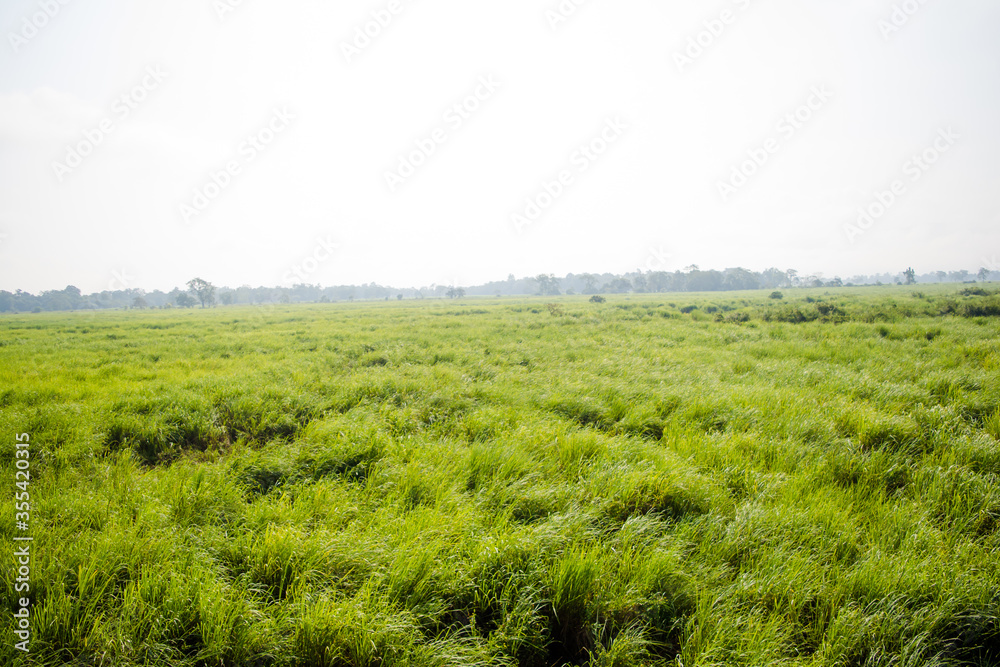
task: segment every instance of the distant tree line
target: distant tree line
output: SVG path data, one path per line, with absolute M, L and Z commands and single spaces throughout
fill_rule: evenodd
M 919 275 L 911 268 L 895 274 L 856 275 L 845 280 L 837 276 L 828 279 L 819 274 L 800 275 L 796 270 L 771 268 L 758 272 L 738 267 L 721 270 L 703 270 L 694 265 L 676 271 L 638 271 L 623 274 L 599 273 L 569 274 L 561 278 L 548 274 L 519 278 L 511 274 L 507 279 L 470 287 L 433 284 L 427 287 L 398 289 L 374 283 L 323 287 L 319 285 L 300 284 L 289 287 L 217 287 L 199 277 L 187 282 L 187 290 L 175 288 L 169 292 L 135 289 L 109 290 L 86 295 L 73 285 L 61 290 L 48 290 L 36 295 L 18 289 L 14 292 L 0 290 L 0 312 L 30 312 L 78 310 L 169 308 L 183 308 L 284 303 L 365 301 L 437 298 L 461 299 L 465 296 L 586 295 L 626 293 L 698 292 L 810 287 L 830 287 L 862 285 L 984 281 L 1000 281 L 1000 271 L 983 268 L 974 274 L 964 270 L 947 272 L 941 271 Z
M 621 275 L 606 273 L 569 274 L 561 279 L 549 274 L 541 274 L 531 278 L 515 279 L 512 274 L 507 281 L 498 281 L 466 289 L 469 295 L 496 296 L 534 294 L 538 295 L 681 292 L 701 292 L 806 287 L 833 287 L 861 285 L 930 283 L 937 282 L 967 282 L 973 277 L 968 271 L 938 272 L 919 275 L 911 268 L 896 274 L 857 275 L 845 280 L 838 276 L 826 278 L 820 274 L 801 275 L 794 269 L 784 270 L 773 268 L 758 272 L 738 267 L 722 270 L 702 270 L 694 264 L 681 271 L 638 271 Z M 981 281 L 1000 280 L 1000 272 L 982 268 L 974 277 Z

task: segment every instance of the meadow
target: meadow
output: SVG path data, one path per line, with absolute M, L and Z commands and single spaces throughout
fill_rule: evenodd
M 178 310 L 51 313 L 0 316 L 0 528 L 4 609 L 15 610 L 15 434 L 28 433 L 31 445 L 31 652 L 18 651 L 10 612 L 0 626 L 0 663 L 7 665 L 202 665 L 435 666 L 1000 665 L 1000 300 L 996 286 L 914 286 L 787 290 L 779 300 L 768 292 L 610 295 L 600 304 L 581 296 L 376 302 Z

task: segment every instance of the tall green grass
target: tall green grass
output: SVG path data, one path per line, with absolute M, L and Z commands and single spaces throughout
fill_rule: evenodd
M 554 309 L 535 299 L 226 308 L 204 311 L 45 314 L 0 317 L 0 467 L 13 480 L 14 433 L 28 432 L 32 443 L 32 639 L 30 655 L 14 651 L 13 625 L 2 623 L 0 661 L 14 665 L 601 665 L 990 665 L 1000 663 L 1000 325 L 992 308 L 997 295 L 923 287 L 796 291 L 777 304 L 764 293 L 613 296 L 605 303 L 563 297 Z M 14 515 L 11 502 L 0 504 L 0 538 L 10 563 Z M 3 568 L 5 606 L 15 609 L 12 569 Z

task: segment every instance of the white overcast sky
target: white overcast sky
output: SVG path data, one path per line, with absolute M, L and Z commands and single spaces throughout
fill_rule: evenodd
M 358 2 L 318 0 L 2 0 L 0 21 L 0 289 L 37 291 L 75 285 L 87 292 L 125 286 L 167 290 L 197 276 L 228 286 L 284 284 L 293 266 L 315 284 L 466 285 L 517 275 L 595 271 L 776 266 L 840 276 L 883 271 L 977 269 L 1000 254 L 1000 4 L 993 0 L 853 0 L 583 1 L 566 21 L 552 21 L 560 0 L 415 0 Z M 446 139 L 392 190 L 385 174 L 433 137 Z M 572 179 L 528 225 L 513 222 L 563 171 Z M 849 234 L 861 207 L 870 207 L 896 180 L 897 191 L 883 216 Z M 745 160 L 774 148 L 741 186 L 724 197 L 719 188 Z M 375 14 L 387 24 L 349 59 L 344 50 Z M 214 199 L 186 221 L 182 210 L 207 186 Z M 240 171 L 214 192 L 211 178 L 233 160 Z M 448 110 L 477 92 L 481 95 L 464 119 Z M 682 67 L 676 57 L 698 39 L 706 46 Z M 269 124 L 280 130 L 259 151 L 245 142 L 253 134 L 269 140 Z M 936 161 L 922 169 L 907 162 L 926 151 Z M 69 152 L 89 153 L 69 172 L 55 165 L 75 163 Z M 593 161 L 576 152 L 594 141 Z M 783 119 L 799 110 L 795 129 Z

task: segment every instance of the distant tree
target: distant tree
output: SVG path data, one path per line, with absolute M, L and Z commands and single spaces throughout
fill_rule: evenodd
M 843 287 L 843 281 L 838 275 L 831 280 L 826 283 L 826 286 L 831 287 Z
M 916 284 L 917 281 L 915 276 L 915 272 L 912 267 L 908 267 L 906 271 L 903 272 L 904 279 L 906 285 L 911 285 Z
M 965 282 L 968 277 L 969 272 L 965 269 L 957 271 L 950 272 L 949 276 L 953 277 L 955 281 L 960 282 Z
M 618 277 L 608 283 L 604 287 L 605 291 L 612 293 L 626 293 L 632 290 L 633 286 L 631 282 L 626 278 L 622 277 Z
M 729 268 L 723 272 L 723 288 L 729 290 L 752 290 L 761 288 L 761 280 L 759 275 L 741 267 Z
M 687 274 L 687 289 L 690 291 L 717 291 L 723 288 L 724 275 L 721 272 L 713 270 L 703 271 L 696 269 Z
M 167 295 L 160 290 L 154 290 L 151 292 L 143 294 L 148 303 L 150 308 L 162 307 L 167 301 Z
M 446 296 L 451 299 L 456 299 L 463 298 L 466 293 L 464 288 L 458 287 L 451 287 L 446 291 Z
M 215 295 L 216 289 L 214 285 L 200 278 L 194 278 L 186 283 L 189 289 L 200 302 L 203 308 L 215 304 Z
M 584 283 L 583 294 L 596 294 L 598 291 L 597 282 L 599 277 L 591 273 L 583 273 L 578 276 Z
M 404 297 L 403 294 L 399 293 L 401 294 L 397 294 L 397 300 L 402 301 Z
M 191 308 L 197 304 L 197 300 L 190 295 L 186 293 L 182 292 L 176 296 L 175 301 L 178 307 L 185 308 Z
M 655 271 L 648 274 L 647 279 L 650 291 L 657 292 L 661 292 L 670 291 L 673 283 L 673 274 L 663 271 Z
M 986 282 L 991 272 L 985 267 L 981 267 L 977 274 L 978 277 L 981 282 Z
M 555 296 L 560 294 L 559 285 L 559 281 L 553 274 L 539 274 L 533 279 L 539 284 L 539 294 L 545 296 Z
M 68 286 L 63 290 L 53 290 L 43 291 L 38 298 L 42 310 L 50 311 L 59 310 L 68 310 L 80 308 L 83 303 L 82 296 L 79 289 L 73 286 Z
M 776 268 L 772 267 L 765 270 L 761 275 L 761 286 L 765 288 L 771 288 L 782 287 L 786 285 L 788 280 L 788 276 L 787 273 Z
M 944 281 L 948 274 L 945 271 L 939 270 L 934 273 L 937 277 L 939 283 Z
M 232 290 L 228 290 L 219 294 L 219 298 L 220 302 L 224 305 L 232 305 L 234 301 L 235 294 Z
M 84 306 L 84 299 L 80 289 L 72 285 L 68 285 L 63 291 L 63 293 L 70 302 L 70 307 L 73 309 L 78 309 Z
M 597 303 L 602 303 L 606 302 L 606 298 L 602 296 L 596 294 L 592 296 L 591 296 L 589 300 L 590 302 Z
M 145 299 L 142 295 L 138 295 L 133 298 L 132 306 L 133 308 L 142 310 L 147 308 L 148 305 Z

